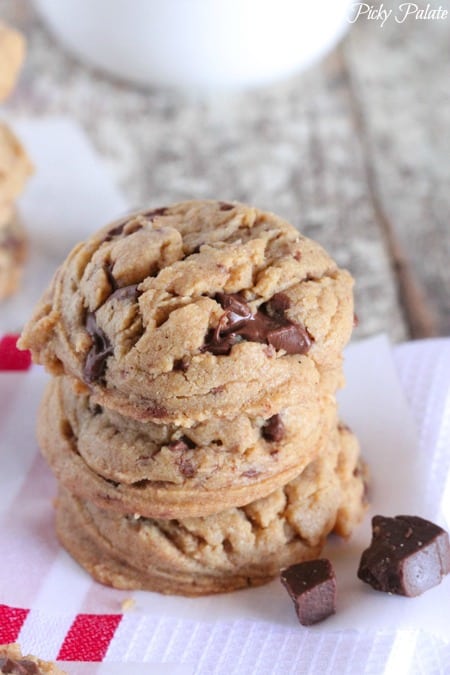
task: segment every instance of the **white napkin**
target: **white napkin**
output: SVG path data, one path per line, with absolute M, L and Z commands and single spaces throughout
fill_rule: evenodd
M 55 492 L 55 481 L 38 453 L 34 436 L 35 414 L 46 376 L 39 367 L 25 373 L 0 373 L 0 519 L 3 544 L 0 573 L 0 603 L 31 609 L 18 636 L 23 649 L 54 660 L 77 613 L 120 613 L 123 600 L 133 597 L 135 608 L 124 614 L 104 658 L 104 662 L 146 662 L 155 665 L 147 672 L 288 673 L 439 673 L 450 664 L 450 632 L 448 616 L 450 578 L 415 600 L 378 593 L 355 578 L 360 555 L 370 540 L 369 516 L 347 544 L 334 539 L 326 550 L 336 567 L 338 590 L 338 614 L 309 630 L 298 624 L 288 596 L 277 580 L 262 588 L 207 598 L 188 599 L 141 592 L 120 592 L 95 584 L 58 545 L 54 537 L 51 499 Z M 340 399 L 342 417 L 356 430 L 372 474 L 372 513 L 391 515 L 406 513 L 428 517 L 445 526 L 450 518 L 447 477 L 450 460 L 450 341 L 434 341 L 396 349 L 395 356 L 402 378 L 400 382 L 387 338 L 377 337 L 349 347 L 346 360 L 348 384 Z M 70 123 L 61 120 L 23 123 L 19 128 L 37 166 L 37 174 L 23 202 L 24 220 L 41 247 L 32 252 L 39 275 L 17 303 L 2 309 L 0 329 L 11 331 L 22 325 L 53 269 L 74 242 L 126 209 L 81 132 Z M 49 258 L 38 235 L 46 227 L 46 238 L 55 242 Z M 64 166 L 63 158 L 75 157 L 71 170 Z M 59 170 L 67 178 L 58 180 Z M 70 194 L 66 182 L 70 173 Z

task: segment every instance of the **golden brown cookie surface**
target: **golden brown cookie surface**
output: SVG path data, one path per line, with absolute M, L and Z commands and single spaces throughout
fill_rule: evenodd
M 268 403 L 289 393 L 292 404 L 314 377 L 319 382 L 324 373 L 340 367 L 340 353 L 350 336 L 353 319 L 352 280 L 348 273 L 339 269 L 325 251 L 278 217 L 241 204 L 228 205 L 211 201 L 191 201 L 131 216 L 104 228 L 70 253 L 23 333 L 21 345 L 31 349 L 35 359 L 55 373 L 65 372 L 90 389 L 97 402 L 131 417 L 160 423 L 193 424 L 214 415 L 231 418 L 240 409 L 252 415 L 268 415 Z

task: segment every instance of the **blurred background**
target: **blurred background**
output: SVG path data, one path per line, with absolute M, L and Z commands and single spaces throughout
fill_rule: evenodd
M 130 206 L 158 206 L 178 200 L 203 197 L 247 202 L 280 214 L 327 248 L 356 278 L 357 337 L 386 331 L 394 341 L 450 333 L 450 17 L 423 16 L 427 7 L 438 8 L 439 3 L 416 3 L 417 11 L 406 16 L 399 2 L 370 3 L 277 1 L 256 3 L 251 0 L 129 1 L 126 16 L 122 0 L 0 0 L 0 18 L 21 31 L 27 39 L 27 56 L 21 76 L 12 96 L 1 106 L 1 114 L 13 119 L 67 115 L 82 127 Z

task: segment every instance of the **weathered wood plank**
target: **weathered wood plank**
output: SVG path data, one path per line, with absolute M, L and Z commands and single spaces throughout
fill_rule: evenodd
M 395 263 L 412 334 L 417 337 L 435 334 L 450 334 L 450 41 L 450 19 L 438 21 L 408 19 L 400 25 L 394 20 L 387 21 L 382 29 L 378 23 L 360 20 L 343 45 L 356 108 L 362 120 L 362 134 L 371 168 L 369 180 L 378 208 L 378 218 L 385 232 Z M 384 3 L 387 8 L 397 8 L 396 3 Z

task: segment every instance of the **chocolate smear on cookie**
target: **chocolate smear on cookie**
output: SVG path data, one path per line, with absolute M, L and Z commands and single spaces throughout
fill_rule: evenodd
M 225 311 L 219 320 L 217 327 L 208 332 L 203 349 L 217 355 L 225 355 L 230 353 L 231 347 L 241 339 L 262 343 L 266 343 L 278 350 L 283 349 L 289 354 L 304 354 L 309 350 L 312 341 L 306 329 L 302 326 L 289 320 L 285 316 L 285 312 L 289 307 L 289 299 L 282 293 L 274 295 L 272 299 L 263 305 L 253 314 L 245 299 L 238 293 L 234 294 L 218 293 L 215 298 Z
M 13 659 L 9 657 L 0 657 L 0 672 L 5 674 L 20 675 L 42 675 L 42 671 L 40 670 L 35 662 L 27 659 Z
M 277 442 L 281 441 L 285 434 L 285 428 L 282 420 L 280 414 L 276 414 L 269 418 L 262 428 L 262 434 L 265 439 L 270 442 Z
M 102 378 L 105 372 L 106 366 L 106 361 L 109 356 L 113 354 L 113 348 L 108 337 L 98 325 L 96 321 L 95 313 L 88 312 L 86 318 L 86 330 L 93 339 L 93 343 L 85 361 L 84 370 L 84 376 L 87 383 L 92 383 Z

